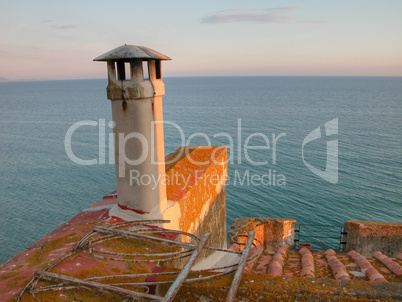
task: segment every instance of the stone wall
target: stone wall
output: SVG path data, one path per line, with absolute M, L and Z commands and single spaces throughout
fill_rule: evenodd
M 175 153 L 168 155 L 166 159 L 167 193 L 167 198 L 172 210 L 168 211 L 164 214 L 164 219 L 169 219 L 173 222 L 164 226 L 171 229 L 173 224 L 178 229 L 195 235 L 201 238 L 206 232 L 210 232 L 211 236 L 207 245 L 217 247 L 226 247 L 226 190 L 225 186 L 227 179 L 227 151 L 226 147 L 212 147 L 204 146 L 194 147 L 191 146 L 179 148 Z
M 266 251 L 274 251 L 283 246 L 289 248 L 293 248 L 295 244 L 294 240 L 296 239 L 295 228 L 296 230 L 296 220 L 291 219 L 269 218 L 237 218 L 232 224 L 231 229 L 229 232 L 229 244 L 235 243 L 232 239 L 234 235 L 241 234 L 247 235 L 249 231 L 254 230 L 255 232 L 255 238 L 261 241 Z M 246 240 L 243 237 L 239 242 Z
M 343 236 L 346 243 L 344 251 L 348 252 L 353 250 L 367 257 L 371 257 L 373 252 L 380 251 L 390 257 L 394 257 L 402 251 L 402 223 L 371 222 L 365 221 L 346 221 L 344 224 L 344 231 L 348 234 Z

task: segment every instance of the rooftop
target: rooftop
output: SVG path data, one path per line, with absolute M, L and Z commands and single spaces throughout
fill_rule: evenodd
M 165 60 L 172 60 L 169 57 L 149 48 L 143 46 L 127 45 L 123 45 L 95 58 L 94 61 L 107 61 L 111 60 L 134 59 L 144 59 Z
M 117 202 L 117 195 L 113 192 L 21 253 L 1 267 L 0 276 L 0 292 L 7 302 L 19 296 L 21 301 L 61 301 L 76 299 L 96 301 L 126 301 L 131 292 L 142 293 L 144 299 L 157 295 L 164 296 L 182 271 L 183 265 L 178 259 L 192 254 L 199 243 L 200 239 L 185 233 L 165 230 L 157 226 L 163 221 L 124 222 L 120 219 L 108 216 L 108 207 Z M 263 300 L 274 297 L 280 301 L 286 301 L 290 298 L 298 298 L 312 301 L 328 297 L 337 297 L 338 301 L 373 299 L 402 299 L 401 273 L 402 255 L 390 260 L 394 263 L 394 273 L 391 269 L 390 262 L 386 264 L 378 253 L 373 257 L 359 259 L 352 253 L 326 251 L 314 251 L 280 248 L 276 251 L 264 248 L 255 238 L 238 289 L 237 296 L 250 301 Z M 176 296 L 178 302 L 191 295 L 197 301 L 203 297 L 212 301 L 224 301 L 231 287 L 233 279 L 243 252 L 244 244 L 233 243 L 228 250 L 220 252 L 230 255 L 228 261 L 218 263 L 210 269 L 204 270 L 200 268 L 189 273 Z M 365 273 L 369 267 L 364 259 L 376 270 L 376 279 L 371 280 Z M 305 263 L 305 254 L 313 259 L 312 267 Z M 331 257 L 339 259 L 341 268 L 337 265 L 332 265 Z M 159 285 L 157 293 L 154 285 Z

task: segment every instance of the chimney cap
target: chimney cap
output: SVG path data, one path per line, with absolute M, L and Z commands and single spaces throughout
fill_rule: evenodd
M 106 53 L 95 58 L 94 61 L 107 61 L 114 60 L 135 59 L 143 59 L 166 60 L 172 60 L 169 57 L 149 48 L 142 46 L 128 45 L 124 45 L 116 48 Z

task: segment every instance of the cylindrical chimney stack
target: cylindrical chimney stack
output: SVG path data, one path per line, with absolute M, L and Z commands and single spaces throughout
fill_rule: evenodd
M 123 45 L 94 59 L 94 61 L 106 61 L 108 73 L 107 97 L 111 100 L 114 125 L 115 164 L 118 204 L 121 209 L 134 211 L 139 214 L 151 214 L 146 217 L 158 217 L 167 208 L 166 189 L 164 184 L 165 166 L 162 100 L 165 90 L 161 72 L 161 60 L 170 60 L 170 58 L 146 47 L 129 45 Z

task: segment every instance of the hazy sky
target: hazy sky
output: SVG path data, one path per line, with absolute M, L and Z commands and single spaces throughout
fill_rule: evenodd
M 0 77 L 11 80 L 24 79 L 61 79 L 106 78 L 106 64 L 92 61 L 95 57 L 123 44 L 129 44 L 147 46 L 171 57 L 173 61 L 163 62 L 163 76 L 258 75 L 393 75 L 402 76 L 402 0 L 340 0 L 336 1 L 316 0 L 293 1 L 279 0 L 220 1 L 164 0 L 131 1 L 115 0 L 104 1 L 80 0 L 0 0 Z

